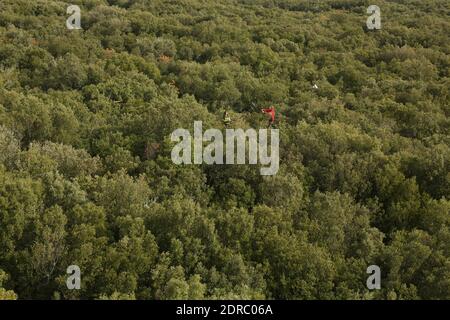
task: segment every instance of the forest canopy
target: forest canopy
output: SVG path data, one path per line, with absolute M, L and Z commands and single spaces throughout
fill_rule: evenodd
M 1 0 L 0 9 L 0 299 L 450 299 L 450 20 L 450 2 L 445 0 L 277 0 L 70 0 Z M 226 110 L 235 128 L 266 128 L 268 118 L 253 108 L 277 107 L 276 126 L 280 133 L 280 167 L 276 176 L 262 177 L 256 165 L 177 165 L 172 162 L 170 133 L 177 128 L 192 128 L 194 121 L 203 121 L 204 127 L 225 128 L 221 118 Z M 69 30 L 66 25 L 68 5 L 80 6 L 82 30 Z M 372 264 L 381 268 L 381 290 L 368 290 L 366 269 Z M 66 269 L 73 264 L 81 268 L 81 289 L 68 290 Z M 370 4 L 381 7 L 381 30 L 368 30 L 366 24 Z

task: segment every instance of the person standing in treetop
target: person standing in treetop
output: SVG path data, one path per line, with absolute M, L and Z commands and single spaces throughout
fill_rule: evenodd
M 271 127 L 274 123 L 275 119 L 275 108 L 276 107 L 272 106 L 269 108 L 265 109 L 261 109 L 262 113 L 269 114 L 270 116 L 269 121 L 269 125 L 267 126 Z

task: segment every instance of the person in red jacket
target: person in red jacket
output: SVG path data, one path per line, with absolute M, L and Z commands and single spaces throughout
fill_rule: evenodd
M 269 127 L 270 127 L 274 124 L 275 118 L 275 108 L 276 107 L 272 106 L 269 108 L 265 109 L 261 109 L 262 112 L 270 115 L 269 123 Z

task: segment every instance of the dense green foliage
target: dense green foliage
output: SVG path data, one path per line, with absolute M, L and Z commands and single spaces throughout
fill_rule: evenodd
M 224 299 L 450 299 L 450 79 L 449 2 L 445 0 L 375 1 L 351 0 L 70 0 L 81 7 L 83 31 L 65 28 L 67 2 L 48 0 L 1 0 L 0 5 L 0 298 L 109 299 Z M 280 134 L 280 171 L 274 177 L 261 177 L 258 166 L 177 166 L 171 162 L 169 134 L 176 128 L 192 128 L 193 120 L 203 120 L 204 126 L 223 128 L 221 116 L 228 109 L 235 128 L 266 127 L 267 118 L 252 109 L 252 104 L 263 107 L 277 105 Z M 382 30 L 370 31 L 366 28 L 367 6 L 376 3 L 382 10 Z M 81 290 L 66 289 L 66 267 L 76 264 L 83 270 Z M 375 264 L 382 268 L 382 290 L 368 291 L 366 267 Z

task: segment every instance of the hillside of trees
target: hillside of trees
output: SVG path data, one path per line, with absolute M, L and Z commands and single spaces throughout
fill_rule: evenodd
M 450 1 L 444 0 L 72 0 L 0 0 L 0 299 L 450 299 Z M 234 128 L 267 128 L 267 117 L 254 107 L 277 106 L 276 128 L 280 131 L 280 168 L 276 176 L 261 176 L 257 165 L 175 165 L 171 159 L 170 133 L 177 128 L 192 129 L 194 121 L 203 121 L 203 126 L 224 129 L 222 114 L 228 110 Z M 381 8 L 382 30 L 367 30 L 368 6 L 374 4 Z M 66 25 L 68 5 L 81 7 L 81 30 L 69 30 Z M 81 270 L 81 290 L 68 290 L 66 268 L 77 264 Z M 381 269 L 381 290 L 367 289 L 367 266 L 378 265 Z

